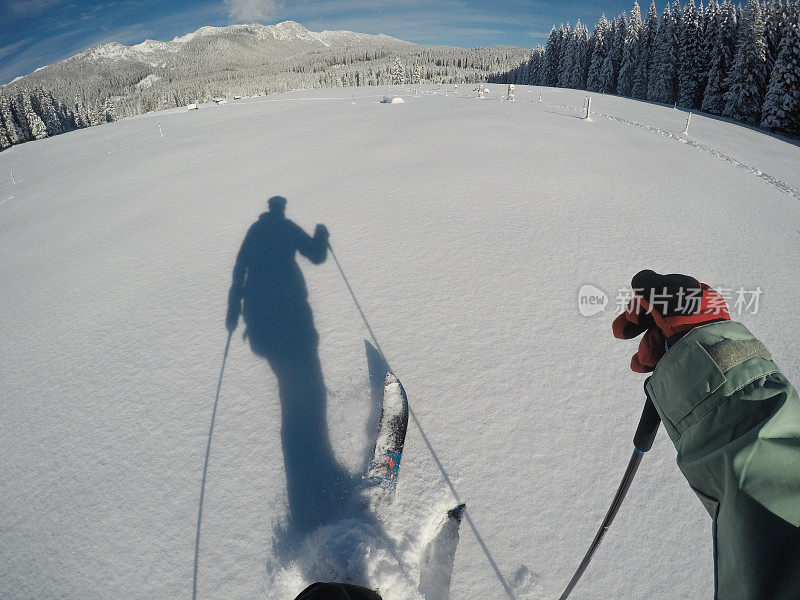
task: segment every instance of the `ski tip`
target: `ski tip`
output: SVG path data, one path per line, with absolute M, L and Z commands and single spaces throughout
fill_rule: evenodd
M 465 503 L 462 503 L 457 506 L 447 511 L 447 516 L 453 518 L 460 523 L 466 506 Z
M 398 379 L 391 371 L 387 371 L 386 374 L 384 385 L 387 386 L 395 383 L 399 383 Z

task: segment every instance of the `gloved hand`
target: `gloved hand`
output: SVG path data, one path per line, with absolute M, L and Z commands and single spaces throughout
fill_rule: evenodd
M 319 223 L 316 227 L 314 235 L 315 239 L 322 239 L 326 242 L 329 237 L 329 232 L 325 225 Z
M 724 299 L 712 288 L 687 275 L 677 274 L 660 275 L 651 270 L 642 270 L 634 276 L 631 283 L 634 295 L 625 311 L 614 320 L 612 327 L 614 336 L 619 339 L 631 339 L 644 333 L 637 352 L 631 359 L 631 370 L 642 373 L 653 371 L 658 361 L 666 352 L 669 347 L 694 327 L 716 321 L 731 319 Z
M 229 295 L 228 309 L 226 319 L 226 328 L 229 332 L 233 332 L 237 326 L 241 311 L 241 295 L 238 290 L 231 288 Z

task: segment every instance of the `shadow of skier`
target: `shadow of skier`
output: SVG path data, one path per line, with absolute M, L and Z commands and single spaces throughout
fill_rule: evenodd
M 262 214 L 247 232 L 237 256 L 230 292 L 226 324 L 230 332 L 235 329 L 241 312 L 245 325 L 245 335 L 254 354 L 266 359 L 278 380 L 282 419 L 281 436 L 286 478 L 289 511 L 286 535 L 297 538 L 289 545 L 294 546 L 310 531 L 337 518 L 353 492 L 354 485 L 351 476 L 336 460 L 330 443 L 326 421 L 326 391 L 318 351 L 319 338 L 314 325 L 305 282 L 295 258 L 297 252 L 315 264 L 322 264 L 327 258 L 328 233 L 324 225 L 317 225 L 313 238 L 285 216 L 286 198 L 276 196 L 269 199 L 269 211 Z

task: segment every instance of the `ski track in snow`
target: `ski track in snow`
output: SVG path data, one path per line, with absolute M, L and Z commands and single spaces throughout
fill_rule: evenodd
M 619 116 L 592 111 L 591 114 L 658 134 L 710 154 L 721 160 L 748 172 L 760 178 L 773 187 L 795 198 L 800 200 L 800 189 L 794 187 L 772 175 L 726 154 L 710 146 L 676 133 Z M 539 103 L 551 107 L 569 110 L 581 113 L 586 109 L 560 104 L 532 101 L 528 102 Z

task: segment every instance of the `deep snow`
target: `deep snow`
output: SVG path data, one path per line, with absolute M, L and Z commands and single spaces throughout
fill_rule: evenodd
M 757 131 L 696 115 L 684 137 L 685 112 L 621 98 L 592 96 L 592 120 L 578 119 L 585 92 L 547 89 L 516 87 L 517 102 L 503 102 L 504 87 L 493 85 L 486 100 L 464 86 L 423 87 L 421 93 L 381 88 L 315 90 L 151 114 L 15 147 L 0 154 L 0 388 L 2 396 L 0 427 L 0 595 L 4 598 L 191 598 L 199 493 L 212 408 L 226 339 L 224 324 L 231 270 L 243 236 L 274 194 L 288 198 L 287 216 L 311 234 L 317 222 L 327 225 L 336 256 L 317 266 L 297 257 L 308 287 L 328 401 L 326 422 L 338 461 L 356 474 L 373 446 L 374 402 L 365 341 L 380 348 L 409 395 L 412 412 L 396 500 L 387 521 L 341 520 L 315 532 L 297 561 L 285 561 L 274 536 L 286 511 L 277 381 L 268 365 L 236 331 L 229 349 L 212 442 L 203 511 L 197 598 L 290 598 L 312 579 L 358 574 L 382 589 L 386 600 L 414 598 L 419 555 L 432 524 L 459 500 L 467 503 L 449 596 L 454 600 L 558 597 L 591 540 L 622 475 L 642 402 L 641 377 L 626 370 L 635 345 L 610 338 L 617 293 L 640 268 L 690 273 L 717 287 L 763 289 L 759 312 L 741 318 L 765 342 L 791 381 L 800 382 L 797 255 L 800 250 L 800 147 Z M 624 506 L 572 598 L 710 598 L 712 587 L 710 521 L 674 466 L 674 451 L 663 432 L 644 461 Z M 588 283 L 611 294 L 608 310 L 588 319 L 578 313 L 577 292 Z M 380 104 L 383 95 L 404 97 L 404 104 Z

